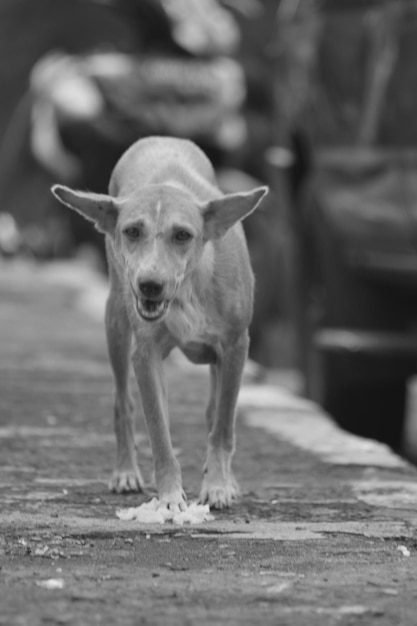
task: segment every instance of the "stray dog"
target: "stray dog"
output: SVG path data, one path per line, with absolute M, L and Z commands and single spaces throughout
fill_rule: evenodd
M 108 195 L 77 191 L 57 184 L 51 189 L 57 199 L 95 223 L 97 229 L 105 234 L 110 276 L 110 291 L 105 315 L 108 350 L 115 380 L 115 429 L 117 441 L 117 462 L 110 486 L 116 492 L 142 491 L 143 481 L 135 458 L 133 406 L 129 390 L 129 366 L 132 359 L 152 449 L 157 490 L 161 504 L 177 511 L 187 507 L 179 463 L 175 458 L 170 437 L 166 393 L 161 364 L 174 347 L 179 347 L 193 363 L 210 363 L 211 392 L 206 414 L 209 437 L 200 500 L 214 508 L 228 507 L 238 495 L 238 487 L 231 471 L 231 461 L 234 450 L 234 425 L 237 398 L 248 347 L 248 327 L 252 317 L 254 281 L 245 239 L 240 221 L 254 211 L 269 189 L 260 187 L 249 192 L 223 195 L 217 186 L 212 165 L 203 152 L 191 141 L 166 137 L 149 137 L 136 142 L 122 155 L 111 176 Z

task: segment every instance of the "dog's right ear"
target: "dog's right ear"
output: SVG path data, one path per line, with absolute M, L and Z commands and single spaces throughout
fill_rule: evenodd
M 110 234 L 114 231 L 119 213 L 119 210 L 116 202 L 111 196 L 103 194 L 98 194 L 90 192 L 77 191 L 61 185 L 54 185 L 51 190 L 54 196 L 63 204 L 75 210 L 87 219 L 95 223 L 96 228 L 101 232 Z

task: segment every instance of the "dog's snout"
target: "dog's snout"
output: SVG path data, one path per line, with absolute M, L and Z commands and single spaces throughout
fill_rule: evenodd
M 153 281 L 145 281 L 139 283 L 139 289 L 142 295 L 148 298 L 155 298 L 161 295 L 163 289 L 163 285 L 157 282 Z

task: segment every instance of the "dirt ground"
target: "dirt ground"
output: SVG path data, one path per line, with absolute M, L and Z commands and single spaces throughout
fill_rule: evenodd
M 139 461 L 148 486 L 146 495 L 117 496 L 107 490 L 115 449 L 112 425 L 112 384 L 106 356 L 102 324 L 81 311 L 79 287 L 39 268 L 2 265 L 0 275 L 0 626 L 57 624 L 83 625 L 184 624 L 376 625 L 415 625 L 417 610 L 417 483 L 415 470 L 388 453 L 373 464 L 332 461 L 313 444 L 304 445 L 306 412 L 319 413 L 295 403 L 240 409 L 235 470 L 242 489 L 242 500 L 229 511 L 214 513 L 214 520 L 196 526 L 145 525 L 117 520 L 116 509 L 145 503 L 155 493 L 151 484 L 151 454 L 142 418 L 138 419 Z M 185 488 L 191 501 L 197 497 L 205 448 L 204 405 L 207 393 L 206 376 L 171 363 L 168 368 L 173 443 L 182 467 Z M 280 424 L 291 424 L 292 439 L 279 433 Z M 339 433 L 337 446 L 347 447 L 353 440 Z

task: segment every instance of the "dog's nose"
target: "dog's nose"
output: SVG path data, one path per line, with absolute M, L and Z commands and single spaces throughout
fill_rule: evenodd
M 163 289 L 163 285 L 159 283 L 152 281 L 148 281 L 144 282 L 139 282 L 139 289 L 142 295 L 148 298 L 153 298 L 158 297 L 161 293 Z

